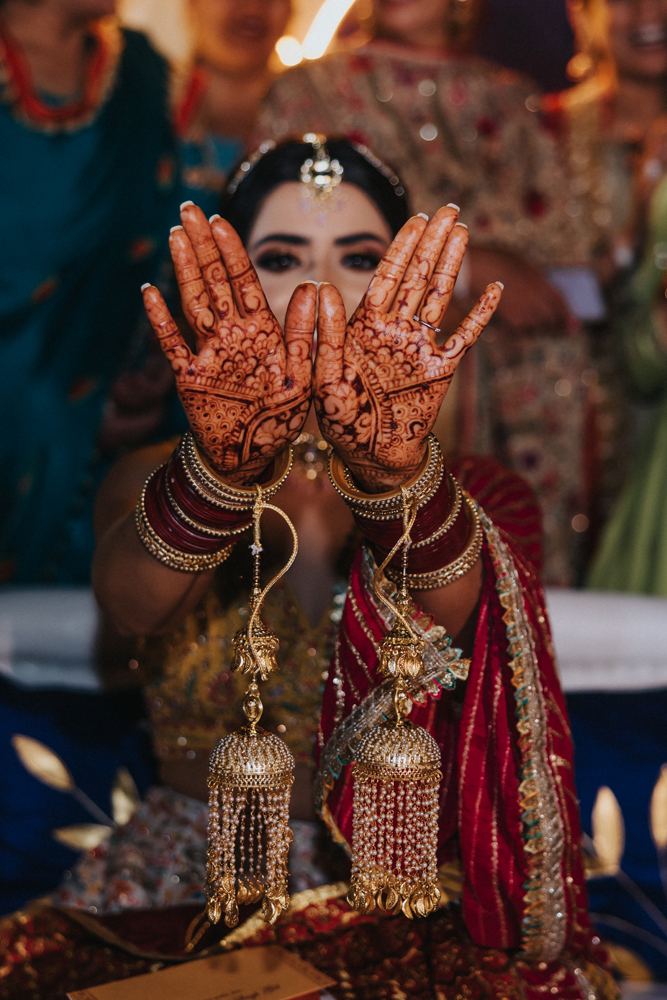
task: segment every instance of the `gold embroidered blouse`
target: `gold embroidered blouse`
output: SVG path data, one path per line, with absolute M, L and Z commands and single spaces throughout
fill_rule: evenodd
M 247 591 L 227 604 L 212 587 L 195 611 L 169 636 L 143 640 L 138 656 L 142 672 L 146 680 L 146 694 L 156 754 L 160 760 L 207 759 L 218 739 L 243 723 L 241 707 L 248 677 L 230 672 L 231 641 L 236 631 L 248 623 Z M 280 669 L 262 685 L 263 727 L 283 736 L 298 763 L 312 764 L 324 682 L 333 650 L 345 596 L 345 587 L 339 588 L 317 628 L 310 625 L 288 584 L 281 580 L 268 594 L 262 610 L 263 621 L 280 639 L 278 659 Z

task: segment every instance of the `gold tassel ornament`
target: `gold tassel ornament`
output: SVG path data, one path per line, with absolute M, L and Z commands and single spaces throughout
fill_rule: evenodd
M 254 541 L 251 547 L 254 558 L 254 580 L 248 625 L 234 636 L 232 669 L 252 676 L 242 705 L 248 724 L 219 741 L 210 759 L 208 781 L 210 793 L 209 812 L 207 882 L 207 916 L 215 925 L 222 917 L 229 928 L 236 926 L 239 919 L 238 905 L 262 902 L 262 912 L 265 922 L 273 923 L 289 904 L 287 859 L 292 833 L 288 825 L 290 790 L 293 783 L 294 758 L 283 740 L 258 726 L 263 710 L 257 679 L 265 680 L 277 667 L 276 654 L 278 639 L 260 622 L 259 613 L 267 592 L 292 565 L 297 553 L 297 537 L 293 525 L 280 509 L 263 501 L 261 487 L 257 486 L 257 498 L 254 509 Z M 261 544 L 259 527 L 261 515 L 264 509 L 274 510 L 284 518 L 292 532 L 294 544 L 290 561 L 261 592 L 259 582 Z
M 403 534 L 375 574 L 374 587 L 377 597 L 395 613 L 396 620 L 380 645 L 380 673 L 393 679 L 393 717 L 375 726 L 361 738 L 355 755 L 354 770 L 352 869 L 348 901 L 353 908 L 367 914 L 376 908 L 385 913 L 401 912 L 409 918 L 426 916 L 438 906 L 440 898 L 437 876 L 437 846 L 441 757 L 438 745 L 430 734 L 406 720 L 411 704 L 406 692 L 408 680 L 418 677 L 422 671 L 425 643 L 415 632 L 410 615 L 410 600 L 405 584 L 410 534 L 416 515 L 416 506 L 403 491 Z M 377 584 L 382 573 L 402 544 L 403 548 L 403 582 L 394 604 L 384 595 Z

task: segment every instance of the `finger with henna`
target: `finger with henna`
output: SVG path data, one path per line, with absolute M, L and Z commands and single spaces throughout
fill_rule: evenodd
M 394 308 L 401 315 L 410 320 L 418 313 L 425 293 L 428 288 L 442 252 L 458 218 L 458 211 L 449 205 L 438 210 L 428 224 L 421 237 L 407 268 L 396 297 Z
M 381 261 L 371 281 L 367 292 L 360 305 L 361 311 L 371 307 L 381 313 L 387 313 L 391 309 L 398 290 L 410 261 L 428 222 L 426 216 L 415 216 L 406 223 L 399 232 Z
M 214 217 L 211 226 L 212 234 L 219 249 L 230 281 L 237 306 L 241 315 L 250 318 L 268 307 L 258 276 L 238 235 L 231 225 L 220 217 Z
M 199 349 L 214 335 L 215 317 L 196 256 L 188 235 L 183 226 L 173 227 L 170 234 L 169 243 L 177 281 L 185 317 L 196 336 Z
M 236 313 L 231 287 L 218 248 L 211 231 L 211 226 L 201 209 L 191 203 L 186 203 L 181 210 L 181 221 L 195 254 L 210 303 L 218 319 L 226 319 Z M 210 335 L 209 330 L 204 331 Z
M 495 312 L 502 296 L 503 286 L 500 282 L 495 282 L 488 285 L 485 291 L 473 308 L 450 337 L 440 349 L 441 355 L 457 366 L 470 347 L 475 343 Z
M 174 372 L 178 374 L 187 371 L 192 363 L 194 356 L 184 341 L 176 323 L 171 315 L 161 294 L 157 288 L 149 284 L 142 287 L 142 292 L 144 304 L 148 318 L 164 353 L 169 361 Z
M 321 283 L 319 290 L 318 343 L 315 363 L 315 393 L 324 385 L 338 385 L 343 378 L 343 360 L 346 335 L 346 315 L 343 300 L 336 287 L 328 283 Z
M 438 261 L 418 314 L 422 320 L 436 328 L 440 327 L 451 301 L 455 284 L 467 246 L 469 233 L 466 226 L 458 222 L 453 228 Z
M 306 282 L 297 286 L 291 298 L 287 309 L 285 321 L 285 343 L 287 355 L 285 374 L 285 388 L 290 389 L 301 385 L 308 386 L 311 379 L 312 357 L 312 343 L 316 319 L 318 292 L 316 282 Z

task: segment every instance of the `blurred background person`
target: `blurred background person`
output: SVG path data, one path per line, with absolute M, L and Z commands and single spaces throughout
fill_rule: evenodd
M 156 278 L 165 243 L 165 229 L 178 211 L 176 151 L 168 117 L 166 65 L 140 34 L 121 30 L 113 18 L 115 0 L 4 0 L 0 6 L 0 149 L 0 210 L 5 236 L 0 249 L 0 403 L 5 433 L 0 451 L 0 577 L 4 583 L 87 582 L 93 542 L 91 512 L 99 459 L 97 443 L 111 386 L 129 357 L 141 312 L 140 284 L 149 274 Z
M 586 515 L 585 428 L 587 389 L 580 376 L 589 366 L 587 343 L 556 288 L 548 281 L 543 269 L 587 264 L 589 240 L 580 220 L 564 211 L 571 192 L 552 137 L 542 125 L 534 83 L 464 52 L 477 25 L 478 0 L 407 0 L 403 3 L 373 0 L 374 35 L 367 44 L 300 65 L 284 73 L 272 87 L 262 113 L 256 139 L 312 130 L 343 134 L 378 151 L 407 182 L 416 209 L 430 214 L 440 203 L 456 203 L 471 232 L 470 264 L 458 284 L 459 302 L 465 307 L 495 274 L 507 288 L 494 327 L 485 333 L 484 348 L 462 366 L 457 387 L 439 432 L 447 448 L 456 440 L 464 449 L 491 452 L 528 478 L 541 500 L 545 517 L 546 581 L 566 586 L 577 578 L 580 538 L 572 519 Z
M 667 262 L 655 233 L 662 227 L 656 218 L 647 232 L 647 207 L 653 190 L 667 167 L 667 148 L 663 138 L 667 129 L 667 0 L 569 0 L 568 11 L 575 32 L 578 51 L 569 64 L 571 74 L 580 81 L 577 86 L 545 99 L 546 113 L 567 156 L 572 177 L 565 211 L 582 220 L 591 238 L 592 261 L 604 288 L 610 322 L 600 325 L 591 340 L 593 366 L 585 374 L 593 401 L 589 414 L 589 438 L 599 453 L 587 461 L 591 501 L 588 549 L 592 553 L 629 472 L 631 461 L 645 422 L 636 401 L 656 391 L 638 373 L 634 362 L 619 356 L 613 330 L 615 319 L 639 308 L 650 309 L 661 269 Z M 639 277 L 628 284 L 636 262 L 646 254 Z M 625 318 L 621 338 L 627 346 L 629 327 Z M 602 584 L 599 559 L 593 577 Z M 618 581 L 619 567 L 606 581 Z M 609 534 L 602 546 L 609 552 Z
M 126 693 L 115 700 L 96 691 L 92 665 L 84 694 L 68 676 L 70 641 L 85 620 L 93 643 L 95 612 L 87 593 L 93 544 L 92 510 L 96 487 L 113 457 L 169 425 L 172 376 L 143 334 L 140 283 L 158 279 L 170 224 L 178 220 L 179 186 L 177 149 L 170 121 L 167 65 L 141 34 L 121 29 L 115 18 L 115 0 L 3 0 L 0 7 L 0 214 L 4 234 L 0 247 L 0 415 L 4 430 L 0 452 L 0 583 L 0 643 L 3 651 L 0 681 L 0 910 L 54 885 L 74 855 L 51 838 L 51 827 L 90 819 L 80 804 L 26 776 L 9 741 L 14 733 L 26 734 L 56 747 L 91 797 L 108 812 L 108 794 L 117 766 L 139 760 L 135 728 L 142 703 Z M 26 686 L 16 672 L 19 632 L 30 637 L 23 651 L 27 671 L 45 667 L 39 690 Z M 135 773 L 139 784 L 149 778 L 145 755 Z
M 197 0 L 188 0 L 193 36 L 192 63 L 181 81 L 176 113 L 176 126 L 183 143 L 185 194 L 202 208 L 207 216 L 217 211 L 221 191 L 227 174 L 246 148 L 256 122 L 260 104 L 275 76 L 269 64 L 276 42 L 284 33 L 291 14 L 291 0 Z
M 667 381 L 667 312 L 665 272 L 667 245 L 667 179 L 663 179 L 652 198 L 645 254 L 631 281 L 617 326 L 625 374 L 637 398 L 645 403 L 643 438 L 634 465 L 603 534 L 589 577 L 589 586 L 596 590 L 619 591 L 667 596 Z

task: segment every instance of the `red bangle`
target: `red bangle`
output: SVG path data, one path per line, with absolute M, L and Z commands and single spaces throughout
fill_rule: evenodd
M 154 473 L 146 489 L 144 504 L 146 515 L 151 526 L 160 539 L 172 547 L 182 552 L 195 555 L 212 553 L 220 550 L 225 544 L 229 544 L 229 539 L 197 531 L 180 518 L 169 498 L 166 488 L 166 466 L 163 466 Z
M 455 560 L 465 547 L 470 535 L 471 525 L 467 511 L 467 505 L 461 502 L 461 491 L 453 477 L 446 475 L 443 479 L 432 498 L 419 510 L 411 532 L 412 544 L 408 553 L 408 573 L 423 573 L 438 569 Z M 403 520 L 379 521 L 366 518 L 355 512 L 355 519 L 367 540 L 371 543 L 378 562 L 382 562 L 403 533 Z M 402 565 L 402 557 L 400 551 L 389 564 L 395 569 Z M 447 528 L 446 522 L 453 513 L 455 518 Z M 431 544 L 426 540 L 435 535 Z M 439 531 L 442 526 L 445 530 Z
M 198 494 L 193 488 L 184 471 L 180 451 L 177 450 L 171 457 L 166 468 L 166 489 L 173 501 L 187 517 L 212 529 L 233 529 L 242 530 L 252 523 L 252 511 L 244 512 L 229 510 L 209 502 Z M 273 470 L 272 464 L 268 470 L 270 478 Z

